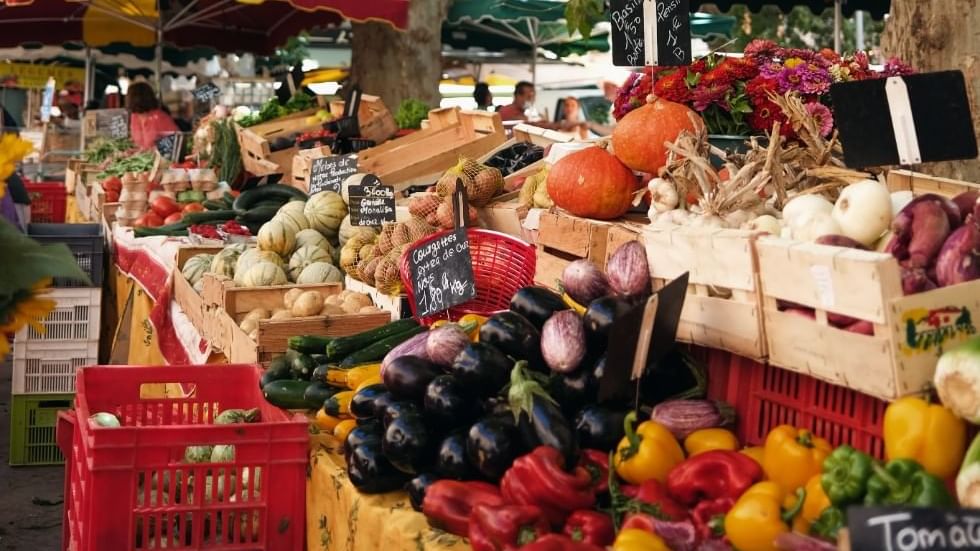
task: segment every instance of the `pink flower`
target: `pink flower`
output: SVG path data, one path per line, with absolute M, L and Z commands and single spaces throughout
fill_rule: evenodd
M 825 137 L 829 136 L 833 128 L 834 124 L 832 113 L 830 109 L 824 105 L 817 102 L 806 103 L 806 110 L 816 121 L 819 127 L 821 135 Z

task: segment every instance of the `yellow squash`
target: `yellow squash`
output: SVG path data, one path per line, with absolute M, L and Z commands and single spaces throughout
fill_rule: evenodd
M 628 529 L 620 531 L 611 547 L 612 551 L 671 551 L 664 541 L 657 535 L 646 530 L 638 529 Z

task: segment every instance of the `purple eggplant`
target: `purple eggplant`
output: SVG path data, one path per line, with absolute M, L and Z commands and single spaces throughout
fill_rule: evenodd
M 541 349 L 543 358 L 551 370 L 560 373 L 569 373 L 575 370 L 581 363 L 586 354 L 585 331 L 581 317 L 575 311 L 565 310 L 552 315 L 544 324 L 541 335 Z
M 709 400 L 671 400 L 661 403 L 654 407 L 650 418 L 665 426 L 677 439 L 682 440 L 697 430 L 731 425 L 734 420 L 734 409 L 726 403 Z
M 585 259 L 580 259 L 572 262 L 565 268 L 562 274 L 562 284 L 565 291 L 573 300 L 582 305 L 586 305 L 594 300 L 609 294 L 610 286 L 607 276 L 592 261 Z

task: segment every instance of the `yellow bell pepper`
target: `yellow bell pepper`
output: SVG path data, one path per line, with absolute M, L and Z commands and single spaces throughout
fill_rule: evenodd
M 756 461 L 761 467 L 764 461 L 764 447 L 760 446 L 749 447 L 744 448 L 739 452 L 748 456 Z
M 777 483 L 770 481 L 758 483 L 749 488 L 736 502 L 732 508 L 726 515 L 724 521 L 725 533 L 731 544 L 740 551 L 777 551 L 775 541 L 778 536 L 789 531 L 788 522 L 796 516 L 802 506 L 802 495 L 796 496 L 791 507 L 785 513 L 781 506 L 786 498 L 786 494 Z
M 773 429 L 767 436 L 764 448 L 763 468 L 769 480 L 776 482 L 788 494 L 805 485 L 811 477 L 821 473 L 823 461 L 832 450 L 831 446 L 826 440 L 813 436 L 808 430 L 795 428 L 789 425 L 782 425 Z
M 805 493 L 805 498 L 800 512 L 793 520 L 793 531 L 802 534 L 808 534 L 810 526 L 818 519 L 823 510 L 832 505 L 829 498 L 824 491 L 821 482 L 821 475 L 815 475 L 809 479 L 807 483 L 804 487 Z M 784 506 L 788 507 L 792 507 L 795 502 L 797 496 L 789 496 L 784 502 Z M 788 503 L 785 501 L 793 501 L 793 503 Z
M 958 471 L 966 449 L 966 424 L 948 409 L 938 404 L 930 404 L 921 398 L 907 397 L 892 402 L 886 409 L 883 424 L 883 432 L 886 460 L 903 458 L 916 460 L 929 473 L 943 479 L 953 477 Z
M 671 551 L 662 538 L 651 532 L 644 530 L 635 528 L 622 530 L 617 536 L 612 546 L 612 551 Z
M 475 314 L 465 314 L 457 321 L 461 325 L 473 324 L 476 326 L 471 330 L 467 332 L 467 333 L 471 341 L 478 342 L 480 329 L 486 322 L 488 318 L 487 317 Z
M 684 460 L 684 454 L 678 442 L 667 428 L 658 422 L 649 420 L 635 426 L 636 412 L 630 412 L 624 422 L 626 436 L 620 441 L 613 459 L 616 472 L 625 480 L 632 484 L 640 484 L 652 478 L 664 483 L 670 470 L 676 465 Z
M 684 441 L 684 448 L 690 457 L 705 452 L 713 450 L 727 450 L 734 451 L 738 449 L 739 444 L 737 438 L 731 431 L 720 428 L 708 428 L 695 431 L 686 437 Z

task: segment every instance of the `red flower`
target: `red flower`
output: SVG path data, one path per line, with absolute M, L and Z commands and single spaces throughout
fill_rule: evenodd
M 746 85 L 746 93 L 755 105 L 769 100 L 769 92 L 775 92 L 777 89 L 778 81 L 760 76 L 751 79 Z
M 707 65 L 705 58 L 700 58 L 695 60 L 692 64 L 688 66 L 689 72 L 700 73 L 706 69 Z
M 759 70 L 753 59 L 749 57 L 743 57 L 739 58 L 733 57 L 726 57 L 719 66 L 718 68 L 722 68 L 731 75 L 734 79 L 743 80 L 753 79 L 758 74 Z
M 760 102 L 754 102 L 753 111 L 748 118 L 749 125 L 755 130 L 761 132 L 766 132 L 771 131 L 773 124 L 778 121 L 781 125 L 780 134 L 789 137 L 795 135 L 792 127 L 778 105 L 767 99 Z
M 700 112 L 705 110 L 713 104 L 718 104 L 727 110 L 729 107 L 724 101 L 730 88 L 727 84 L 714 83 L 716 84 L 701 84 L 693 91 L 692 96 L 694 109 Z
M 718 85 L 723 86 L 729 86 L 735 79 L 735 75 L 724 66 L 724 64 L 722 64 L 717 67 L 702 74 L 698 84 L 700 86 L 714 86 Z
M 685 82 L 683 73 L 679 71 L 675 73 L 661 78 L 654 84 L 653 90 L 655 95 L 671 101 L 682 103 L 691 99 L 691 92 L 688 88 Z

